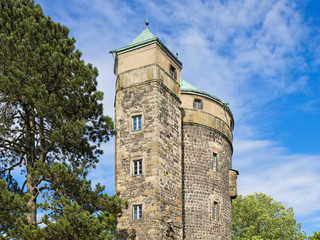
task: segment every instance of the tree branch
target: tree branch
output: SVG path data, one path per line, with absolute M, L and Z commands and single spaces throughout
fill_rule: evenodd
M 45 181 L 51 183 L 52 181 L 48 179 L 47 179 L 44 177 L 40 178 L 42 179 L 39 179 L 39 180 L 36 184 L 37 187 L 42 181 Z M 41 189 L 41 188 L 40 187 L 40 189 Z
M 5 145 L 0 145 L 0 149 L 1 148 L 8 150 L 14 151 L 26 154 L 26 152 L 22 150 L 12 147 L 9 147 Z
M 11 171 L 12 170 L 16 167 L 22 164 L 23 163 L 23 159 L 25 158 L 22 157 L 19 162 L 10 167 L 5 169 L 1 171 L 0 170 L 0 175 L 7 171 Z
M 44 190 L 55 190 L 53 189 L 52 188 L 47 186 L 44 186 L 37 189 L 40 191 L 40 192 Z
M 43 221 L 41 220 L 36 222 L 37 225 L 43 223 Z
M 20 191 L 19 193 L 20 195 L 23 191 L 27 182 L 28 181 L 24 181 L 24 182 Z

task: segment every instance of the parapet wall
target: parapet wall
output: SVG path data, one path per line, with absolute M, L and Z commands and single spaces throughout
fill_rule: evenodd
M 233 136 L 232 131 L 227 123 L 220 118 L 206 112 L 193 109 L 188 109 L 184 108 L 183 124 L 184 123 L 189 123 L 203 125 L 216 130 L 222 134 L 232 143 L 233 140 Z

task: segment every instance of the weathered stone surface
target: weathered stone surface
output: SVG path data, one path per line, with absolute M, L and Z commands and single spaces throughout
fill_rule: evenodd
M 231 239 L 231 199 L 236 196 L 237 188 L 237 171 L 231 170 L 232 164 L 232 142 L 233 118 L 230 110 L 226 111 L 222 105 L 202 96 L 203 109 L 192 109 L 195 96 L 191 94 L 180 93 L 180 68 L 157 43 L 117 55 L 116 65 L 115 127 L 118 132 L 115 141 L 115 186 L 116 194 L 128 201 L 129 206 L 118 220 L 117 233 L 117 239 L 135 239 L 152 240 L 173 239 L 177 240 L 186 239 L 194 240 Z M 141 115 L 143 129 L 134 131 L 132 118 Z M 133 161 L 142 160 L 142 175 L 134 175 Z M 142 207 L 142 219 L 133 219 L 133 207 L 138 205 Z M 178 79 L 173 79 L 169 72 L 172 67 L 176 68 Z M 216 169 L 213 168 L 213 153 L 217 156 Z
M 232 143 L 233 139 L 232 129 L 231 129 L 227 123 L 226 123 L 221 119 L 211 114 L 206 112 L 193 109 L 184 109 L 184 113 L 183 122 L 186 123 L 193 123 L 207 126 L 216 130 L 224 135 L 229 139 L 230 143 Z
M 229 196 L 229 170 L 231 166 L 232 147 L 229 141 L 222 133 L 215 130 L 204 125 L 192 124 L 188 123 L 183 123 L 183 174 L 184 230 L 185 239 L 197 239 L 201 240 L 210 239 L 231 239 L 231 200 Z M 217 154 L 217 170 L 213 172 L 213 153 Z M 215 200 L 218 204 L 217 215 L 216 221 L 213 216 L 213 207 Z
M 230 169 L 229 172 L 229 196 L 233 199 L 237 197 L 237 179 L 238 171 L 233 169 Z
M 134 87 L 119 88 L 116 95 L 115 125 L 118 132 L 116 139 L 116 190 L 122 198 L 128 200 L 129 204 L 128 210 L 124 212 L 119 221 L 118 228 L 124 231 L 131 229 L 141 229 L 135 232 L 135 239 L 167 239 L 166 233 L 167 225 L 167 221 L 171 221 L 171 227 L 175 234 L 175 239 L 182 239 L 182 181 L 181 148 L 181 118 L 180 99 L 163 84 L 159 81 L 152 79 L 148 81 L 145 80 L 139 84 L 137 79 Z M 132 171 L 133 160 L 142 158 L 143 164 L 143 174 L 139 176 L 133 176 Z M 133 220 L 132 206 L 140 204 L 143 206 L 143 216 L 141 220 Z M 132 116 L 142 115 L 142 129 L 138 131 L 132 131 Z M 145 69 L 137 69 L 136 72 L 145 71 Z M 139 73 L 133 73 L 137 76 L 142 76 Z M 117 79 L 125 79 L 123 75 Z M 132 71 L 126 74 L 133 74 Z

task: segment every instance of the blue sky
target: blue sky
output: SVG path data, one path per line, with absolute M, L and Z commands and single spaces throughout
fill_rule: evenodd
M 295 1 L 279 0 L 203 0 L 163 1 L 139 0 L 133 1 L 103 0 L 35 0 L 42 6 L 44 13 L 70 29 L 70 36 L 74 36 L 77 41 L 76 47 L 83 52 L 83 59 L 99 68 L 99 89 L 105 93 L 104 105 L 105 113 L 113 117 L 114 113 L 113 105 L 115 80 L 113 73 L 113 57 L 107 52 L 127 45 L 143 30 L 146 16 L 150 23 L 149 28 L 173 53 L 178 52 L 183 65 L 182 77 L 193 85 L 214 95 L 229 103 L 235 119 L 233 168 L 240 170 L 238 193 L 245 195 L 257 192 L 264 192 L 289 207 L 293 206 L 298 221 L 302 223 L 302 228 L 310 235 L 315 231 L 320 231 L 320 128 L 319 124 L 320 112 L 320 1 L 316 0 Z M 110 194 L 114 193 L 114 139 L 104 146 L 104 153 L 97 168 L 90 175 L 94 182 L 105 184 Z

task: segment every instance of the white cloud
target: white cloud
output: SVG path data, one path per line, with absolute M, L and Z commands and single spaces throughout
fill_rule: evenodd
M 282 148 L 279 142 L 255 140 L 238 140 L 234 142 L 235 148 L 235 154 L 233 158 L 234 168 L 238 168 L 240 172 L 239 181 L 239 193 L 244 195 L 251 194 L 255 192 L 262 192 L 271 196 L 276 200 L 286 204 L 287 207 L 292 206 L 296 214 L 300 216 L 311 214 L 320 210 L 320 187 L 319 183 L 320 179 L 319 173 L 320 169 L 320 155 L 294 154 L 288 153 L 286 149 Z
M 296 76 L 293 72 L 306 66 L 305 60 L 300 50 L 301 43 L 308 34 L 308 28 L 303 23 L 300 15 L 290 1 L 283 0 L 279 1 L 264 1 L 245 0 L 241 1 L 178 1 L 173 4 L 171 10 L 173 14 L 167 17 L 171 22 L 166 32 L 161 34 L 161 38 L 173 52 L 178 51 L 184 66 L 182 76 L 197 87 L 216 95 L 224 101 L 229 102 L 236 118 L 236 122 L 256 116 L 256 110 L 274 99 L 298 92 L 303 92 L 308 80 L 305 76 Z M 169 2 L 165 1 L 158 8 L 166 14 Z M 155 8 L 154 4 L 148 4 L 151 9 Z
M 299 54 L 300 43 L 307 32 L 307 28 L 302 25 L 302 20 L 294 5 L 289 1 L 264 0 L 220 1 L 164 1 L 160 3 L 153 1 L 140 0 L 130 6 L 127 2 L 97 0 L 89 2 L 83 0 L 79 1 L 69 1 L 68 8 L 61 4 L 56 6 L 55 12 L 62 18 L 64 24 L 70 27 L 72 35 L 76 36 L 78 48 L 84 52 L 84 59 L 99 67 L 100 74 L 99 83 L 106 96 L 105 105 L 107 114 L 113 115 L 112 105 L 114 90 L 114 76 L 112 72 L 112 57 L 107 55 L 109 50 L 127 45 L 142 30 L 145 16 L 151 18 L 150 29 L 174 52 L 178 51 L 181 59 L 184 64 L 182 75 L 185 79 L 201 89 L 205 89 L 209 92 L 215 94 L 223 100 L 229 102 L 237 121 L 243 117 L 248 117 L 255 107 L 268 102 L 280 96 L 303 90 L 306 84 L 306 78 L 300 78 L 294 79 L 290 72 L 298 66 L 304 66 L 304 61 Z M 159 28 L 164 26 L 165 31 Z M 251 106 L 246 105 L 249 101 Z
M 319 98 L 317 99 L 309 100 L 309 101 L 296 105 L 296 109 L 299 111 L 308 112 L 313 112 L 315 113 L 320 111 L 320 100 Z

